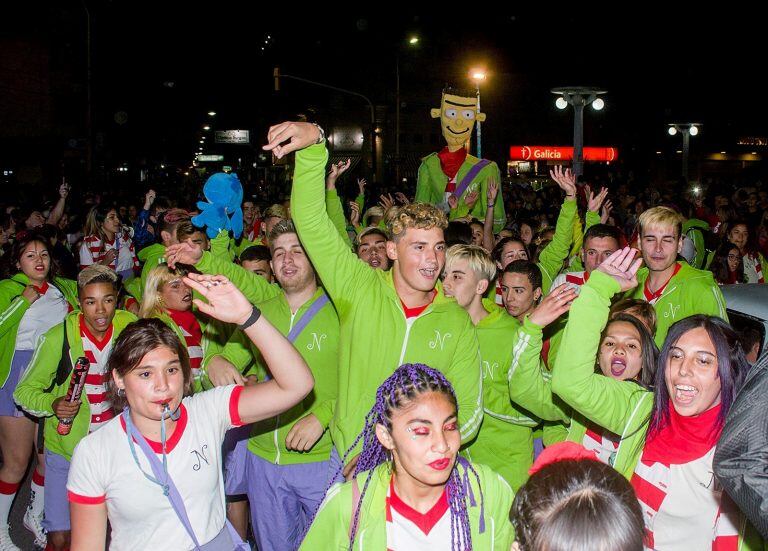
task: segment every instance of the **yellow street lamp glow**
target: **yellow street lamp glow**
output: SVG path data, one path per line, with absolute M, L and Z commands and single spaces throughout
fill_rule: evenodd
M 486 75 L 485 71 L 478 69 L 473 69 L 471 72 L 471 78 L 476 81 L 481 81 L 485 80 L 487 75 Z
M 209 110 L 208 115 L 212 117 L 216 116 L 216 112 L 214 111 L 210 111 Z
M 203 126 L 203 130 L 208 131 L 212 128 L 208 125 L 204 125 L 206 126 Z
M 418 37 L 414 36 L 409 39 L 409 43 L 410 45 L 414 45 L 418 43 L 420 39 Z

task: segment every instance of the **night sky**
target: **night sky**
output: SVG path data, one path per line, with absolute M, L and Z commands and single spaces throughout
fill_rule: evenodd
M 404 120 L 428 118 L 428 107 L 438 106 L 440 89 L 447 81 L 467 88 L 469 67 L 484 66 L 491 76 L 482 88 L 483 108 L 489 119 L 483 129 L 487 155 L 502 159 L 509 144 L 572 144 L 572 112 L 556 110 L 550 88 L 567 85 L 599 86 L 608 90 L 605 109 L 600 114 L 588 109 L 585 115 L 585 145 L 614 146 L 643 156 L 658 149 L 680 147 L 666 135 L 666 122 L 703 122 L 698 148 L 718 149 L 735 144 L 737 135 L 768 135 L 760 90 L 765 57 L 763 23 L 754 17 L 717 15 L 683 16 L 641 13 L 618 17 L 583 12 L 575 17 L 557 13 L 518 16 L 448 9 L 435 16 L 360 16 L 330 13 L 302 15 L 290 7 L 284 13 L 269 13 L 260 2 L 244 5 L 125 2 L 90 2 L 93 98 L 96 130 L 108 133 L 117 155 L 141 155 L 179 160 L 190 157 L 208 110 L 217 110 L 220 127 L 262 129 L 267 125 L 312 107 L 320 121 L 345 113 L 367 122 L 362 102 L 284 80 L 278 95 L 273 90 L 272 69 L 277 66 L 288 73 L 358 91 L 381 105 L 394 106 L 396 64 L 399 56 Z M 75 88 L 72 110 L 82 110 L 84 96 L 86 16 L 82 3 L 64 2 L 57 8 L 14 14 L 2 23 L 3 36 L 42 41 L 54 51 L 54 58 Z M 419 36 L 417 48 L 407 45 L 409 36 Z M 116 113 L 125 114 L 121 125 L 115 122 Z

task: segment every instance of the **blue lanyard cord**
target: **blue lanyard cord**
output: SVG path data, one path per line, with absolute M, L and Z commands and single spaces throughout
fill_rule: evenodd
M 169 490 L 167 466 L 167 457 L 166 446 L 167 442 L 165 422 L 166 417 L 175 420 L 179 417 L 171 412 L 166 403 L 161 418 L 161 434 L 162 456 L 163 469 L 165 477 L 165 481 L 161 482 L 144 471 L 139 462 L 135 447 L 134 441 L 132 436 L 133 428 L 128 408 L 126 407 L 126 413 L 125 417 L 126 423 L 128 441 L 129 447 L 136 465 L 145 477 L 151 482 L 160 486 L 163 490 L 165 496 L 169 496 Z

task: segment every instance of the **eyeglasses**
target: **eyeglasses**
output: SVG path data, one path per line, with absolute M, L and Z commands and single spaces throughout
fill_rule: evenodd
M 732 254 L 728 254 L 727 258 L 729 259 L 727 260 L 738 260 L 740 257 L 740 255 Z

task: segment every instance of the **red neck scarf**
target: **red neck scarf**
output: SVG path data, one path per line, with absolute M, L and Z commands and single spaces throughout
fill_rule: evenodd
M 202 339 L 202 332 L 201 327 L 192 310 L 182 311 L 168 309 L 168 314 L 177 325 L 187 331 L 191 336 L 186 338 L 187 342 L 187 346 L 199 346 Z
M 446 145 L 438 154 L 442 171 L 449 179 L 453 179 L 456 175 L 459 169 L 466 159 L 467 153 L 466 148 L 462 147 L 454 152 L 449 151 L 448 147 Z
M 643 451 L 642 460 L 647 463 L 661 463 L 667 465 L 688 463 L 702 457 L 715 446 L 720 436 L 721 428 L 716 426 L 721 407 L 721 403 L 697 416 L 685 417 L 677 413 L 672 404 L 669 404 L 669 423 L 663 428 L 647 438 Z

